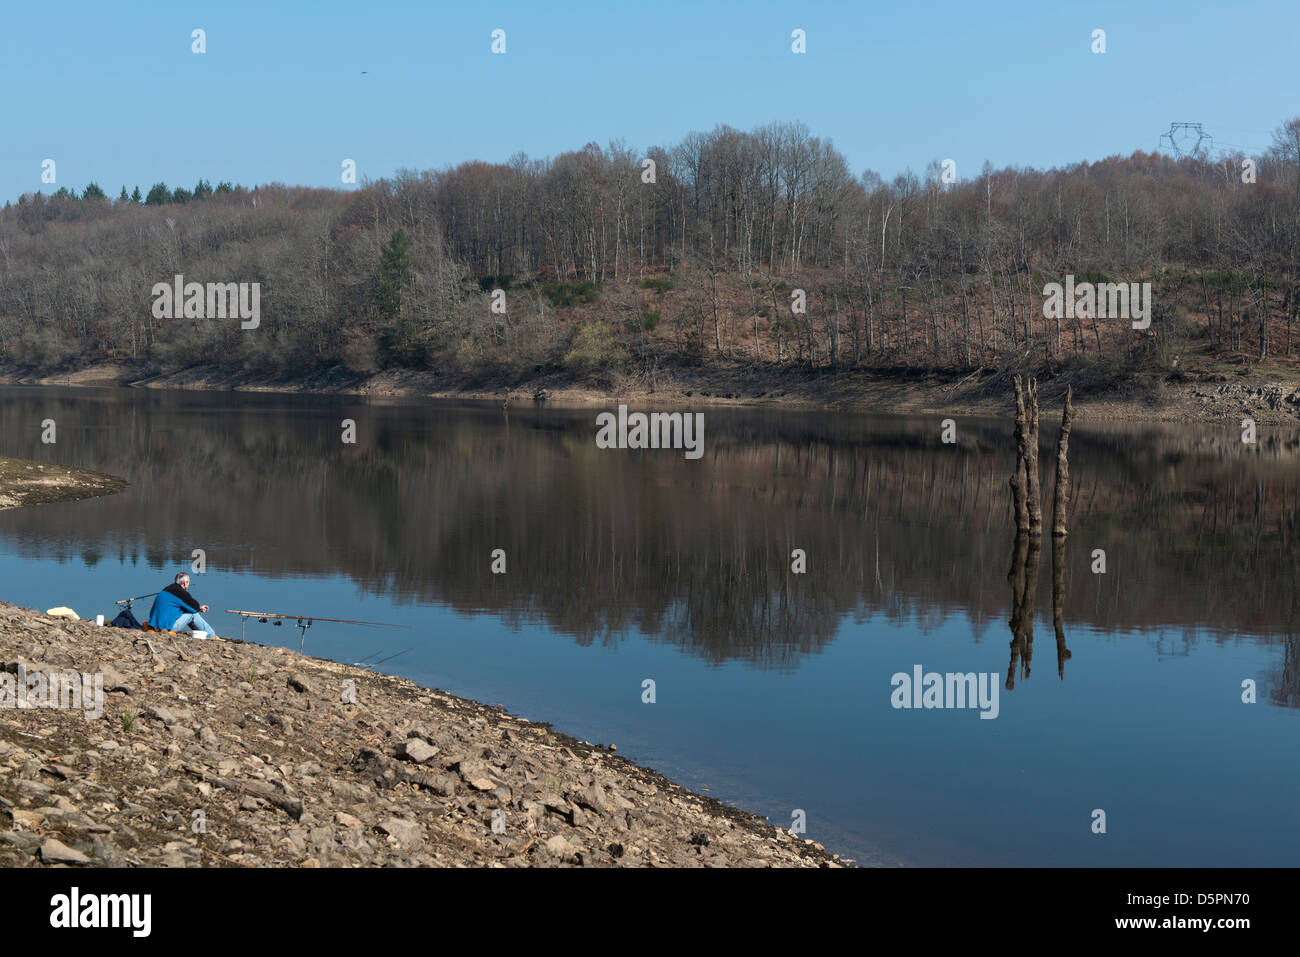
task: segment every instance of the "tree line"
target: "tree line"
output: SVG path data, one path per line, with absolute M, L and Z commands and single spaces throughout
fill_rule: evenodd
M 0 211 L 0 358 L 47 369 L 114 355 L 167 368 L 206 363 L 266 373 L 344 365 L 360 373 L 391 366 L 466 371 L 567 367 L 583 375 L 638 374 L 672 362 L 718 359 L 819 368 L 902 365 L 963 369 L 1000 367 L 1012 362 L 1127 361 L 1154 351 L 1163 362 L 1191 347 L 1263 360 L 1294 355 L 1293 327 L 1300 314 L 1300 123 L 1284 122 L 1260 157 L 1142 154 L 1045 170 L 990 167 L 952 181 L 943 163 L 887 181 L 870 171 L 855 176 L 833 144 L 797 122 L 689 134 L 675 146 L 636 151 L 620 141 L 536 160 L 519 153 L 504 163 L 467 162 L 444 170 L 403 171 L 350 190 L 198 183 L 193 190 L 159 184 L 110 200 L 100 186 L 23 196 Z M 149 290 L 177 273 L 198 281 L 261 282 L 264 321 L 254 335 L 221 324 L 151 318 Z M 1156 287 L 1153 329 L 1144 335 L 1090 316 L 1046 319 L 1042 309 L 1042 284 L 1069 274 L 1084 282 L 1151 280 Z
M 109 197 L 97 182 L 91 181 L 79 194 L 63 186 L 51 195 L 52 205 L 47 207 L 45 197 L 39 192 L 20 196 L 21 221 L 27 224 L 38 223 L 47 219 L 80 219 L 81 209 L 71 204 L 79 200 L 95 202 L 109 202 Z M 212 195 L 247 191 L 243 186 L 238 187 L 227 181 L 219 182 L 215 187 L 206 179 L 200 178 L 192 191 L 183 187 L 169 188 L 165 182 L 156 183 L 144 195 L 137 184 L 129 195 L 124 184 L 114 205 L 143 205 L 156 206 L 172 203 L 187 203 L 193 200 L 201 200 Z M 7 202 L 6 209 L 13 205 Z

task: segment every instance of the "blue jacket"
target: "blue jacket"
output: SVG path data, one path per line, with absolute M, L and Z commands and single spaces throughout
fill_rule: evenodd
M 180 616 L 197 613 L 198 609 L 192 608 L 175 595 L 165 590 L 158 593 L 152 606 L 148 620 L 148 624 L 152 627 L 164 630 L 171 630 Z

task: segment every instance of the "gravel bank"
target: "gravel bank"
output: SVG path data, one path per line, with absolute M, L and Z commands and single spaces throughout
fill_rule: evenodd
M 706 796 L 696 795 L 598 745 L 582 743 L 536 723 L 402 679 L 300 655 L 291 650 L 220 639 L 205 641 L 70 622 L 0 602 L 0 866 L 794 866 L 841 866 L 824 848 Z M 56 675 L 90 676 L 80 707 L 16 707 L 20 695 L 37 705 Z M 95 717 L 95 676 L 102 676 L 102 713 Z

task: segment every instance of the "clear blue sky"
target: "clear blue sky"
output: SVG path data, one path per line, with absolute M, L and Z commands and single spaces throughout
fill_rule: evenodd
M 504 160 L 519 149 L 539 157 L 619 137 L 638 150 L 724 123 L 744 129 L 773 120 L 802 120 L 846 154 L 855 175 L 870 167 L 888 177 L 951 156 L 963 178 L 977 174 L 982 163 L 1044 167 L 1156 147 L 1171 120 L 1203 121 L 1219 143 L 1266 148 L 1273 128 L 1300 112 L 1300 3 L 1290 0 L 1065 3 L 1049 0 L 878 2 L 681 2 L 677 0 L 474 3 L 293 0 L 44 4 L 14 0 L 0 22 L 0 200 L 95 180 L 114 197 L 121 186 L 192 185 L 198 180 L 338 186 L 341 160 L 356 159 L 360 177 L 384 177 L 399 168 L 433 169 L 469 159 Z M 40 184 L 41 160 L 57 160 L 57 186 Z M 1108 53 L 1090 53 L 1092 29 L 1106 29 Z M 808 53 L 790 53 L 791 30 L 806 30 Z M 206 29 L 207 54 L 191 54 L 192 29 Z M 490 33 L 506 30 L 507 54 L 490 54 Z

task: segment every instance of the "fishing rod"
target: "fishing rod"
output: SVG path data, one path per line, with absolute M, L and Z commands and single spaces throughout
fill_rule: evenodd
M 125 604 L 129 608 L 132 602 L 157 595 L 158 592 L 157 592 L 116 601 L 115 605 L 121 605 Z
M 226 612 L 240 615 L 249 618 L 257 618 L 260 622 L 269 619 L 292 619 L 344 623 L 380 627 L 399 627 L 408 628 L 412 626 L 406 625 L 368 621 L 331 618 L 311 615 L 267 613 L 227 609 Z
M 281 626 L 285 620 L 294 620 L 300 629 L 300 653 L 304 648 L 306 631 L 316 621 L 352 624 L 367 627 L 395 627 L 408 628 L 412 626 L 398 624 L 322 617 L 316 616 L 273 613 L 226 609 L 226 612 L 241 616 L 241 640 L 244 640 L 246 622 L 250 617 L 262 623 L 269 622 L 276 626 Z

